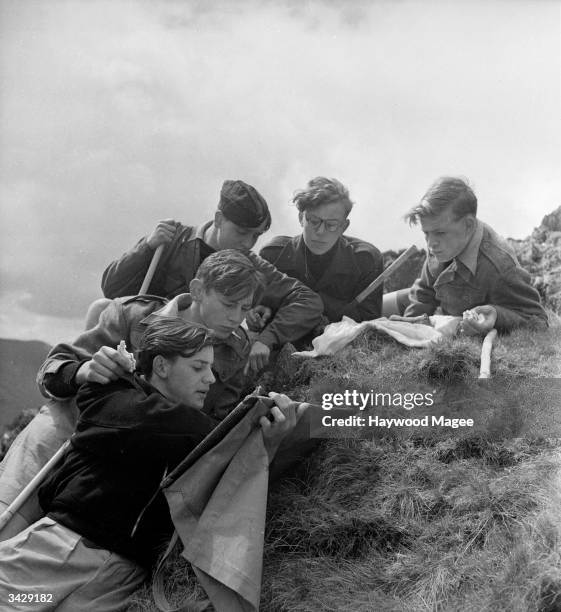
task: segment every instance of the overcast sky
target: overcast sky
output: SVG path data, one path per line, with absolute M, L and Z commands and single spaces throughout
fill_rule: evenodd
M 99 282 L 103 268 L 163 218 L 171 217 L 193 225 L 211 218 L 223 179 L 240 178 L 256 186 L 270 204 L 274 221 L 268 236 L 299 233 L 296 212 L 290 201 L 294 191 L 318 174 L 337 178 L 347 185 L 355 204 L 348 233 L 372 242 L 382 250 L 423 243 L 419 230 L 409 229 L 400 218 L 440 174 L 468 176 L 479 198 L 480 216 L 504 236 L 523 237 L 550 211 L 561 204 L 561 5 L 559 1 L 458 2 L 252 0 L 222 1 L 43 1 L 0 0 L 0 204 L 0 337 L 69 340 L 79 330 L 88 303 L 100 295 Z

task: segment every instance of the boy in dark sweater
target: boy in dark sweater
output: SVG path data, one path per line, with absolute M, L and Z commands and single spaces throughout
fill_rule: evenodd
M 76 430 L 62 463 L 39 490 L 40 503 L 47 516 L 10 540 L 0 543 L 0 599 L 13 609 L 73 611 L 83 609 L 99 612 L 119 610 L 125 606 L 127 598 L 143 581 L 173 529 L 165 499 L 158 489 L 164 473 L 169 472 L 213 429 L 214 421 L 201 411 L 210 386 L 214 381 L 212 335 L 207 329 L 177 318 L 160 318 L 149 324 L 140 342 L 138 360 L 142 377 L 136 373 L 104 385 L 89 382 L 80 388 L 77 398 L 79 418 Z M 270 411 L 270 419 L 260 419 L 265 447 L 271 456 L 286 433 L 294 427 L 305 406 L 298 407 L 285 396 L 272 394 L 276 404 Z M 17 593 L 26 593 L 33 601 L 17 601 Z

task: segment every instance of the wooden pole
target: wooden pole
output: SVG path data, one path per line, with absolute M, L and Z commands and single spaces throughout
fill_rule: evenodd
M 359 303 L 363 301 L 366 297 L 381 285 L 418 250 L 415 245 L 412 245 L 404 252 L 391 264 L 373 281 L 355 298 L 355 301 Z
M 493 344 L 497 336 L 497 329 L 493 329 L 487 333 L 485 337 L 482 345 L 481 356 L 481 361 L 479 379 L 487 379 L 491 377 L 491 355 Z
M 0 533 L 4 528 L 14 515 L 21 507 L 30 496 L 38 487 L 48 474 L 57 464 L 70 444 L 70 440 L 67 440 L 24 488 L 0 516 Z
M 142 295 L 147 293 L 155 272 L 156 268 L 162 255 L 165 245 L 161 243 L 156 249 L 153 256 L 146 274 L 138 294 Z

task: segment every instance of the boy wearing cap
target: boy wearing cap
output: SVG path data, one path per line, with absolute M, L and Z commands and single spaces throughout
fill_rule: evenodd
M 147 293 L 170 298 L 186 291 L 200 264 L 211 253 L 228 248 L 239 249 L 247 255 L 265 278 L 265 290 L 259 302 L 261 306 L 270 308 L 274 314 L 268 325 L 261 330 L 252 346 L 249 363 L 253 370 L 259 370 L 267 364 L 271 349 L 298 340 L 318 325 L 321 319 L 322 305 L 320 298 L 304 284 L 280 272 L 273 266 L 250 250 L 260 236 L 270 227 L 271 219 L 267 203 L 254 187 L 240 180 L 226 180 L 222 186 L 219 205 L 213 220 L 199 227 L 187 226 L 172 220 L 161 221 L 150 235 L 141 239 L 136 245 L 107 267 L 102 276 L 102 290 L 107 299 L 136 294 L 139 290 L 156 248 L 161 244 L 166 245 Z

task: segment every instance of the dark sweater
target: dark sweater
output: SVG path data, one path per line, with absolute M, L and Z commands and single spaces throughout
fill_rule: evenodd
M 40 504 L 49 517 L 78 533 L 97 546 L 111 550 L 148 567 L 152 564 L 173 530 L 168 508 L 163 495 L 160 491 L 144 513 L 133 538 L 131 533 L 140 513 L 157 491 L 164 472 L 174 468 L 213 428 L 213 421 L 199 410 L 170 402 L 147 383 L 135 377 L 134 382 L 119 380 L 108 385 L 86 384 L 79 389 L 77 404 L 80 414 L 75 434 L 62 464 L 50 476 L 39 491 Z

